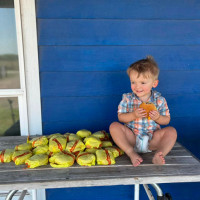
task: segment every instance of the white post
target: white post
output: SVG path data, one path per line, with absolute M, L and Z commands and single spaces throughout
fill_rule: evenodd
M 139 184 L 135 184 L 134 189 L 135 189 L 134 192 L 134 200 L 139 200 Z
M 37 199 L 41 200 L 45 200 L 46 198 L 46 194 L 45 189 L 39 189 L 35 190 L 32 190 L 32 200 L 37 200 Z

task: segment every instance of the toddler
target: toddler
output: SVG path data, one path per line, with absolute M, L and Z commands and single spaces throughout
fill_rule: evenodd
M 130 158 L 132 163 L 135 167 L 141 164 L 143 160 L 141 156 L 137 153 L 144 153 L 148 152 L 155 151 L 152 161 L 155 164 L 165 164 L 165 157 L 170 151 L 173 147 L 176 141 L 177 137 L 176 130 L 172 127 L 166 127 L 161 129 L 159 125 L 167 125 L 170 121 L 170 115 L 167 103 L 164 97 L 162 97 L 160 93 L 151 89 L 157 87 L 158 83 L 159 68 L 158 68 L 157 64 L 151 56 L 147 56 L 147 58 L 138 61 L 130 65 L 127 71 L 130 80 L 132 92 L 123 94 L 122 100 L 118 107 L 118 118 L 120 122 L 125 123 L 113 122 L 110 126 L 110 133 L 114 141 Z M 148 103 L 146 102 L 152 103 L 156 106 L 157 110 L 150 111 L 149 115 L 150 119 L 147 118 L 147 114 L 144 109 L 139 107 L 142 102 Z

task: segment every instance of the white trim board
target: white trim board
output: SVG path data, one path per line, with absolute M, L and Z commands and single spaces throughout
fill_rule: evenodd
M 26 85 L 27 93 L 27 101 L 28 113 L 29 131 L 30 135 L 41 135 L 42 133 L 42 129 L 41 108 L 40 85 L 39 76 L 39 72 L 38 51 L 37 34 L 36 23 L 36 19 L 35 0 L 20 0 L 20 1 L 22 25 L 23 43 L 24 52 L 25 68 Z M 19 0 L 15 0 L 15 1 L 19 1 Z
M 21 21 L 18 20 L 18 24 L 19 36 L 20 37 L 19 41 L 22 46 L 19 50 L 23 55 L 24 59 L 25 60 L 21 61 L 24 67 L 22 70 L 25 75 L 26 79 L 21 85 L 25 90 L 27 99 L 26 98 L 28 112 L 27 116 L 28 120 L 28 135 L 42 135 L 42 130 L 41 107 L 40 87 L 39 74 L 38 50 L 37 36 L 36 21 L 36 17 L 35 0 L 14 0 L 18 18 L 20 14 Z M 45 200 L 46 198 L 45 189 L 39 190 L 32 190 L 32 200 Z M 24 101 L 20 97 L 19 95 L 19 101 Z M 21 112 L 25 113 L 25 111 L 21 109 Z

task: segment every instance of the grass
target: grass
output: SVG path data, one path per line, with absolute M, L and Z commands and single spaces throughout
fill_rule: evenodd
M 15 98 L 0 98 L 0 136 L 4 135 L 5 131 L 7 131 L 14 123 L 19 120 L 19 112 L 17 103 L 17 99 Z M 8 100 L 9 99 L 13 101 L 13 113 L 15 120 L 15 122 L 14 122 L 12 118 L 12 114 L 11 109 Z
M 15 71 L 7 70 L 7 75 L 6 77 L 1 79 L 0 77 L 0 89 L 19 89 L 20 87 L 19 72 L 20 71 Z
M 5 132 L 11 127 L 19 120 L 19 115 L 18 102 L 17 97 L 12 98 L 4 97 L 0 97 L 0 136 L 4 135 Z M 0 89 L 13 89 L 20 88 L 19 73 L 18 61 L 16 58 L 10 61 L 2 58 L 6 57 L 6 55 L 1 56 L 0 54 L 0 67 L 2 66 L 6 66 L 6 77 L 0 78 Z M 10 104 L 8 100 L 10 100 L 12 103 L 12 108 L 11 110 Z M 14 116 L 14 122 L 12 116 Z M 17 133 L 12 133 L 15 134 Z

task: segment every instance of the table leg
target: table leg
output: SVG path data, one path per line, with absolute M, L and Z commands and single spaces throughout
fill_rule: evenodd
M 6 199 L 4 200 L 12 200 L 13 197 L 18 190 L 11 190 L 6 197 Z
M 134 200 L 139 200 L 139 184 L 135 184 L 134 189 Z
M 26 195 L 27 191 L 28 190 L 23 190 L 18 200 L 23 200 Z
M 152 184 L 151 184 L 156 191 L 157 193 L 158 198 L 159 197 L 163 197 L 163 193 L 161 189 L 158 184 L 154 184 L 156 183 Z
M 5 200 L 12 200 L 12 199 L 17 192 L 19 190 L 12 190 L 10 191 L 9 191 L 8 195 L 7 195 Z M 27 191 L 28 190 L 23 190 L 18 200 L 23 200 L 26 195 Z
M 147 184 L 143 184 L 143 186 L 149 199 L 150 200 L 155 200 L 155 199 L 152 194 L 150 189 Z

